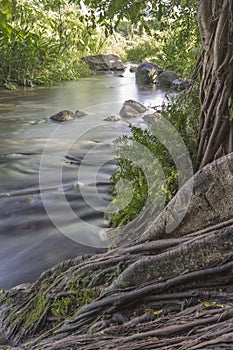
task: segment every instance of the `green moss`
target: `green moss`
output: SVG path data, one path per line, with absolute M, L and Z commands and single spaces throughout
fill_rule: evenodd
M 65 285 L 64 290 L 68 295 L 65 295 L 61 297 L 56 297 L 53 301 L 50 310 L 52 315 L 56 317 L 59 323 L 66 318 L 71 317 L 73 313 L 77 311 L 78 308 L 92 301 L 96 296 L 96 291 L 88 287 L 93 277 L 93 274 L 85 276 L 84 278 L 69 278 Z
M 29 329 L 38 322 L 48 306 L 49 302 L 45 295 L 41 294 L 42 295 L 39 294 L 33 301 L 31 305 L 31 310 L 30 314 L 26 308 L 22 314 L 23 323 L 22 328 L 26 330 Z
M 95 300 L 95 292 L 93 290 L 89 289 L 84 289 L 82 299 L 82 305 L 87 304 L 93 300 L 94 298 Z
M 64 319 L 69 315 L 70 307 L 72 302 L 72 298 L 70 297 L 63 297 L 59 299 L 55 299 L 51 307 L 51 311 L 52 315 L 56 317 L 58 322 L 60 322 Z
M 4 322 L 9 337 L 18 341 L 24 341 L 26 337 L 34 335 L 47 330 L 56 325 L 48 319 L 51 317 L 56 317 L 55 323 L 57 324 L 68 318 L 72 317 L 80 307 L 94 300 L 98 295 L 97 289 L 92 287 L 92 282 L 97 272 L 87 274 L 83 277 L 76 277 L 73 272 L 64 273 L 64 271 L 57 270 L 43 276 L 33 288 L 30 292 L 20 291 L 13 291 L 1 296 L 2 303 L 7 307 Z
M 73 294 L 59 298 L 54 299 L 53 303 L 50 310 L 53 316 L 57 317 L 57 322 L 61 323 L 60 322 L 65 319 L 72 315 L 78 308 L 90 302 L 94 299 L 96 295 L 95 291 L 91 290 L 92 289 L 84 288 L 86 289 L 73 290 Z
M 19 309 L 18 308 L 14 309 L 6 318 L 5 322 L 10 330 L 10 333 L 13 332 L 17 329 L 17 334 L 18 332 L 22 338 L 26 334 L 34 334 L 37 330 L 40 325 L 42 316 L 44 312 L 48 309 L 48 299 L 43 294 L 39 294 L 32 299 L 29 303 L 27 307 Z

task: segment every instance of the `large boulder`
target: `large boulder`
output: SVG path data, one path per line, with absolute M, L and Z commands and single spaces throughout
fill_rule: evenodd
M 128 100 L 124 102 L 123 106 L 120 111 L 120 115 L 123 117 L 131 118 L 132 117 L 138 117 L 143 113 L 147 111 L 147 108 L 143 105 L 136 101 L 132 100 Z
M 96 55 L 91 55 L 83 57 L 83 59 L 89 66 L 92 70 L 99 71 L 114 71 L 125 70 L 125 67 L 121 60 L 119 56 L 114 54 L 98 54 Z
M 175 72 L 171 71 L 163 71 L 158 77 L 157 81 L 157 85 L 160 87 L 166 88 L 170 88 L 172 85 L 173 81 L 179 78 L 177 74 Z
M 164 70 L 157 65 L 153 63 L 148 62 L 144 62 L 137 67 L 136 74 L 136 82 L 139 84 L 143 84 L 141 85 L 155 83 L 158 75 L 162 73 L 163 71 Z

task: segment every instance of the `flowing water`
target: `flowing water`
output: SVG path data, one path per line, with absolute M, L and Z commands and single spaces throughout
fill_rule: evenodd
M 126 119 L 115 122 L 102 121 L 109 115 L 118 114 L 124 101 L 128 99 L 134 99 L 146 105 L 159 105 L 163 102 L 165 93 L 152 87 L 143 88 L 136 85 L 134 75 L 127 70 L 122 78 L 109 74 L 94 76 L 75 82 L 70 82 L 51 87 L 20 88 L 15 91 L 1 90 L 0 101 L 0 265 L 0 288 L 8 288 L 20 283 L 31 281 L 37 277 L 46 269 L 66 259 L 85 253 L 100 252 L 103 246 L 98 235 L 99 230 L 107 225 L 102 216 L 111 199 L 109 193 L 111 186 L 109 178 L 116 165 L 112 153 L 112 141 L 118 136 L 129 133 Z M 63 109 L 87 111 L 87 116 L 62 124 L 52 123 L 48 117 Z M 133 123 L 142 123 L 142 118 L 135 118 Z

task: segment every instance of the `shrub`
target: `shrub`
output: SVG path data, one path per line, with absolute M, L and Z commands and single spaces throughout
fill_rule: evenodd
M 113 200 L 106 213 L 110 225 L 114 227 L 121 226 L 135 219 L 143 209 L 148 199 L 152 194 L 152 200 L 154 205 L 159 205 L 165 197 L 165 204 L 173 197 L 178 188 L 178 173 L 174 161 L 166 148 L 158 139 L 149 128 L 144 129 L 131 125 L 129 126 L 132 135 L 119 138 L 115 141 L 115 152 L 118 163 L 117 169 L 110 179 L 114 182 L 114 186 L 112 190 Z M 195 159 L 197 139 L 198 118 L 199 112 L 199 100 L 197 90 L 190 92 L 188 97 L 184 94 L 172 99 L 163 115 L 175 128 L 183 140 L 189 152 L 191 159 Z M 137 153 L 136 145 L 141 145 L 147 149 L 154 157 L 146 166 L 146 176 L 144 169 L 131 159 L 130 155 L 132 152 Z M 166 179 L 166 184 L 158 178 L 161 176 L 159 170 L 161 166 Z M 153 181 L 152 186 L 148 187 L 148 175 Z M 119 184 L 125 188 L 119 190 Z M 143 152 L 139 155 L 143 158 Z M 126 158 L 129 154 L 129 159 Z

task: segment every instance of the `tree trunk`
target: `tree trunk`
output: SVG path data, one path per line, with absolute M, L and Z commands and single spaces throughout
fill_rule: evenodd
M 197 159 L 197 169 L 202 167 L 220 157 L 233 151 L 233 124 L 232 120 L 233 114 L 233 100 L 232 95 L 233 73 L 233 66 L 232 62 L 233 52 L 233 5 L 232 0 L 199 0 L 198 15 L 198 20 L 201 32 L 203 48 L 200 73 L 201 77 L 200 98 L 202 108 L 200 118 L 199 137 Z

